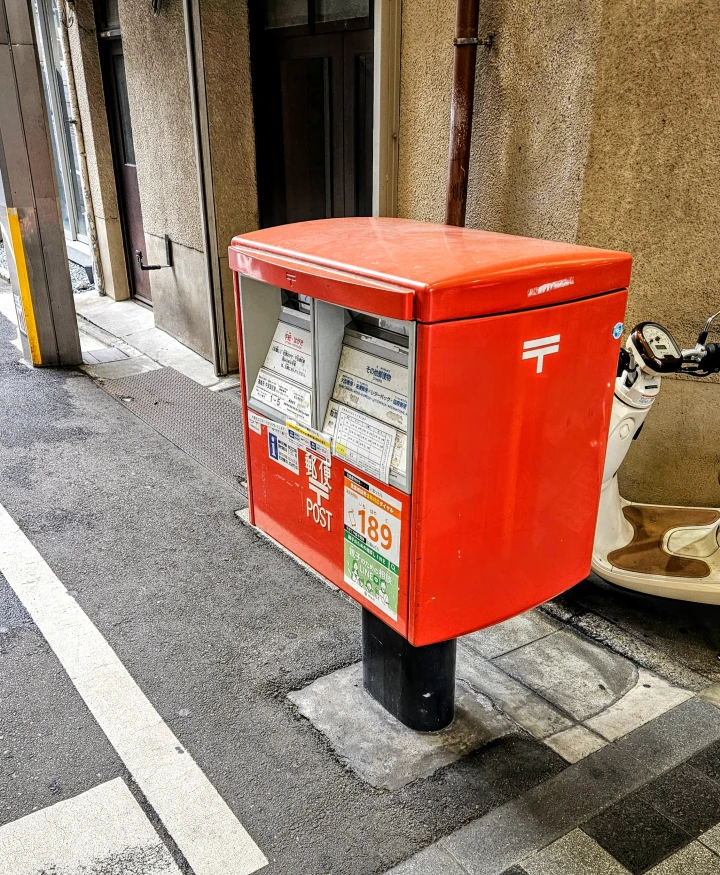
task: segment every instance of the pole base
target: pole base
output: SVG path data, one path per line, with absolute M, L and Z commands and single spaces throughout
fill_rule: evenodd
M 363 657 L 363 682 L 365 690 L 399 721 L 411 729 L 422 732 L 438 731 L 448 726 L 454 718 L 456 639 L 415 648 L 404 638 L 369 611 L 363 607 L 362 614 Z

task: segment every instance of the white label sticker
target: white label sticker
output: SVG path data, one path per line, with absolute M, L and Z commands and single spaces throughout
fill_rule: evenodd
M 283 322 L 279 322 L 265 360 L 264 367 L 283 377 L 287 378 L 308 388 L 312 387 L 313 368 L 312 363 L 311 332 Z
M 250 410 L 248 410 L 248 425 L 251 430 L 259 434 L 262 434 L 262 424 L 267 421 L 262 417 Z
M 268 451 L 269 457 L 281 465 L 299 475 L 299 467 L 298 448 L 289 441 L 288 432 L 286 427 L 268 424 L 267 430 L 268 440 Z
M 402 515 L 402 505 L 394 497 L 359 479 L 350 472 L 344 472 L 344 581 L 391 617 L 397 620 L 400 562 L 400 546 Z
M 389 479 L 390 464 L 395 445 L 397 433 L 395 429 L 371 417 L 357 411 L 341 405 L 338 411 L 333 440 L 333 453 L 349 463 L 387 483 Z
M 251 395 L 251 399 L 261 402 L 282 413 L 284 416 L 306 426 L 311 426 L 311 412 L 312 394 L 310 390 L 296 385 L 264 368 L 261 368 Z
M 405 433 L 398 431 L 397 434 L 390 465 L 391 469 L 395 472 L 404 477 L 406 474 L 406 451 L 407 437 Z
M 408 389 L 408 368 L 376 357 L 347 346 L 343 347 L 333 394 L 333 398 L 352 408 L 371 415 L 404 431 L 407 431 Z

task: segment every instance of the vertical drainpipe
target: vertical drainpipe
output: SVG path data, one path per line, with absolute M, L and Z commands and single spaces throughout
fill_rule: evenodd
M 210 140 L 201 25 L 200 0 L 183 0 L 183 8 L 190 92 L 192 121 L 199 194 L 206 284 L 208 294 L 212 339 L 213 362 L 216 376 L 225 376 L 228 372 L 228 357 L 225 324 L 225 319 L 216 225 L 216 216 L 212 172 Z
M 450 225 L 465 226 L 467 192 L 473 113 L 478 36 L 479 0 L 457 0 L 455 33 L 450 132 L 449 162 L 446 201 L 445 223 Z

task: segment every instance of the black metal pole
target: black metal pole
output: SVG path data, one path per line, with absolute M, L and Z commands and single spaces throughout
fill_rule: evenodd
M 363 657 L 363 686 L 384 708 L 405 725 L 416 731 L 431 732 L 441 730 L 450 724 L 454 717 L 456 639 L 415 648 L 404 638 L 369 611 L 362 608 Z

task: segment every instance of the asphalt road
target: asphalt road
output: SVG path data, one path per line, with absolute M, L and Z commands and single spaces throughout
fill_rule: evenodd
M 384 870 L 467 821 L 563 768 L 564 763 L 543 745 L 518 733 L 428 778 L 394 793 L 373 790 L 338 761 L 322 737 L 295 711 L 285 694 L 361 657 L 359 610 L 240 524 L 234 514 L 242 502 L 239 494 L 144 424 L 79 371 L 28 370 L 11 344 L 15 329 L 0 316 L 0 500 L 109 643 L 169 727 L 174 732 L 269 859 L 268 873 L 372 873 Z M 123 767 L 37 629 L 0 580 L 0 638 L 0 825 L 125 773 Z

